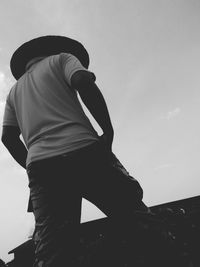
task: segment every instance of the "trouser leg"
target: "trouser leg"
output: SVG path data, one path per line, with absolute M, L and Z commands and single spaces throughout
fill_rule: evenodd
M 73 183 L 67 182 L 63 182 L 62 179 L 58 179 L 58 177 L 63 175 L 61 167 L 57 168 L 55 163 L 54 167 L 48 166 L 45 167 L 39 171 L 34 169 L 30 175 L 31 181 L 30 185 L 31 197 L 35 219 L 35 230 L 34 241 L 36 246 L 35 255 L 35 262 L 34 267 L 54 267 L 66 265 L 73 266 L 72 263 L 76 257 L 76 253 L 78 253 L 79 236 L 78 231 L 79 231 L 81 208 L 81 197 L 77 190 L 75 191 Z M 44 173 L 44 168 L 47 171 Z
M 83 197 L 92 202 L 110 218 L 111 223 L 110 228 L 112 237 L 117 240 L 119 236 L 122 237 L 126 236 L 129 242 L 134 242 L 129 247 L 130 249 L 134 245 L 135 253 L 141 253 L 145 250 L 146 255 L 154 261 L 155 257 L 155 251 L 166 257 L 165 250 L 168 247 L 162 242 L 164 241 L 158 232 L 154 231 L 153 234 L 148 228 L 148 224 L 152 223 L 153 226 L 157 222 L 149 222 L 154 220 L 148 212 L 148 207 L 143 203 L 142 198 L 143 197 L 142 190 L 138 182 L 132 177 L 126 173 L 125 173 L 118 167 L 107 162 L 101 150 L 88 153 L 86 162 L 83 158 L 79 161 L 85 163 L 80 166 L 80 171 L 84 177 L 82 187 Z M 136 211 L 142 212 L 143 216 L 137 215 Z
M 86 173 L 84 178 L 82 187 L 83 197 L 90 201 L 94 204 L 108 216 L 112 218 L 129 217 L 133 216 L 133 215 L 136 210 L 146 212 L 148 212 L 148 208 L 142 200 L 143 196 L 143 191 L 138 181 L 128 174 L 125 169 L 121 168 L 120 167 L 106 162 L 103 154 L 101 155 L 102 151 L 97 151 L 97 156 L 92 154 L 88 154 L 87 161 L 84 165 L 81 170 L 82 174 Z

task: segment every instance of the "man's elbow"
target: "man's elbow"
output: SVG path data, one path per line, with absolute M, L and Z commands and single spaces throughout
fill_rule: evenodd
M 14 144 L 19 139 L 20 133 L 20 129 L 18 127 L 14 126 L 3 126 L 2 134 L 1 139 L 2 143 L 6 146 Z
M 94 86 L 95 80 L 95 75 L 92 73 L 85 71 L 77 71 L 72 75 L 71 82 L 72 87 L 78 91 L 79 92 L 83 90 L 87 89 Z

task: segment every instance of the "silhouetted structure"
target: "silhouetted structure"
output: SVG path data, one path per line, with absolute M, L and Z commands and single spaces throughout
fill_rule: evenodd
M 134 241 L 130 239 L 122 233 L 124 232 L 114 229 L 113 223 L 107 218 L 97 220 L 81 224 L 80 227 L 80 241 L 81 251 L 77 259 L 77 266 L 88 267 L 106 267 L 110 266 L 121 267 L 147 267 L 151 266 L 168 267 L 200 267 L 200 256 L 198 251 L 200 239 L 200 196 L 191 198 L 185 199 L 151 207 L 152 211 L 156 214 L 155 218 L 148 220 L 138 215 Z M 14 260 L 10 262 L 7 266 L 19 267 L 31 267 L 34 259 L 34 245 L 31 239 L 9 252 L 14 254 Z
M 26 267 L 31 266 L 33 265 L 34 257 L 34 244 L 32 239 L 29 239 L 29 240 L 12 250 L 8 253 L 10 254 L 14 253 L 14 260 L 6 264 L 10 267 Z
M 0 267 L 6 267 L 6 265 L 4 261 L 0 259 Z

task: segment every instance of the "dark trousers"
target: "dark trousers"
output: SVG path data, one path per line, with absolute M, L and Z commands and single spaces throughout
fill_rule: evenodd
M 80 222 L 82 197 L 88 200 L 94 204 L 108 216 L 113 219 L 113 221 L 122 219 L 126 223 L 130 221 L 135 210 L 140 210 L 147 211 L 148 209 L 142 201 L 143 193 L 142 189 L 137 181 L 129 175 L 114 155 L 108 160 L 107 154 L 101 142 L 97 142 L 93 144 L 68 155 L 62 155 L 32 163 L 27 169 L 31 198 L 36 225 L 34 239 L 36 246 L 36 253 L 35 267 L 49 267 L 64 266 L 71 260 L 77 256 L 75 254 L 78 250 L 78 231 Z

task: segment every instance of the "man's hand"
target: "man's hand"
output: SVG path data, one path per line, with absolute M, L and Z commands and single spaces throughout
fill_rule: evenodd
M 113 132 L 108 134 L 105 133 L 100 137 L 104 144 L 106 149 L 107 150 L 112 153 L 112 149 L 113 137 L 114 136 Z
M 108 162 L 111 162 L 112 158 L 112 153 L 113 155 L 112 150 L 113 135 L 113 131 L 112 133 L 106 134 L 104 132 L 104 134 L 100 136 L 100 140 L 101 144 L 103 147 L 105 151 L 105 155 L 107 158 Z

